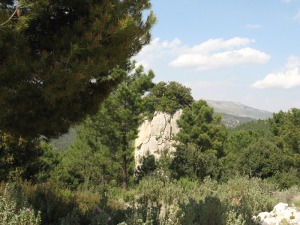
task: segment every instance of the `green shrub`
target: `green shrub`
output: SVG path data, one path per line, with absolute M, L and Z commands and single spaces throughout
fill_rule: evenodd
M 256 224 L 252 219 L 252 217 L 262 211 L 270 211 L 279 201 L 292 202 L 300 191 L 297 187 L 286 191 L 279 191 L 274 184 L 262 179 L 236 176 L 225 183 L 220 183 L 208 177 L 201 182 L 183 178 L 179 180 L 173 180 L 164 176 L 145 176 L 136 187 L 125 191 L 120 188 L 107 188 L 102 194 L 90 192 L 77 192 L 58 188 L 53 184 L 44 184 L 34 185 L 22 182 L 15 186 L 14 196 L 15 208 L 19 214 L 27 215 L 28 211 L 28 204 L 32 205 L 35 210 L 42 212 L 34 218 L 42 218 L 41 225 L 111 225 L 117 224 L 136 225 L 246 225 L 252 225 Z M 0 185 L 0 189 L 4 194 L 5 187 Z M 1 199 L 9 199 L 6 197 Z M 35 212 L 30 209 L 30 212 Z
M 3 193 L 0 196 L 0 223 L 4 225 L 40 225 L 41 221 L 40 212 L 36 213 L 35 212 L 32 208 L 33 207 L 29 207 L 27 203 L 23 200 L 23 196 L 20 196 L 13 185 L 7 184 L 4 189 Z
M 257 178 L 237 177 L 232 178 L 226 183 L 219 184 L 215 181 L 209 178 L 205 178 L 203 182 L 189 180 L 187 177 L 179 180 L 171 180 L 166 178 L 150 176 L 142 179 L 136 189 L 131 192 L 132 198 L 127 198 L 129 207 L 126 220 L 124 220 L 124 224 L 131 225 L 147 224 L 152 225 L 214 225 L 252 225 L 256 224 L 252 217 L 262 211 L 270 211 L 279 200 L 278 196 L 275 193 L 277 187 L 273 184 Z

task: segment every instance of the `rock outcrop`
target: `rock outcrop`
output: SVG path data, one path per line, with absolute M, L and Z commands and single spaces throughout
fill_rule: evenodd
M 276 225 L 283 224 L 300 225 L 300 213 L 293 207 L 288 207 L 288 204 L 284 203 L 278 203 L 271 212 L 263 212 L 259 213 L 257 217 L 254 218 L 255 220 L 260 221 L 260 225 Z
M 173 115 L 161 112 L 155 112 L 153 119 L 151 121 L 147 120 L 143 121 L 139 128 L 138 138 L 135 141 L 135 167 L 139 166 L 141 161 L 142 157 L 148 155 L 154 155 L 157 160 L 161 155 L 164 150 L 168 150 L 170 152 L 174 152 L 175 148 L 173 147 L 174 141 L 174 134 L 178 133 L 179 129 L 177 125 L 177 121 L 180 117 L 182 113 L 182 110 L 179 110 Z

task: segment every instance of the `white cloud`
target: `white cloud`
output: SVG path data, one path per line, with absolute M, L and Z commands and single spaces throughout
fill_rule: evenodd
M 184 83 L 184 85 L 191 88 L 193 90 L 211 89 L 215 88 L 213 89 L 228 88 L 232 88 L 237 86 L 233 83 L 229 81 L 210 82 L 208 81 L 198 81 L 196 82 L 188 82 Z
M 258 24 L 247 24 L 246 27 L 248 29 L 258 29 L 262 28 L 262 25 Z
M 291 0 L 282 0 L 282 2 L 287 3 L 289 3 L 293 1 Z
M 297 21 L 300 21 L 300 9 L 296 15 L 295 15 L 293 19 Z
M 297 87 L 300 87 L 300 58 L 298 57 L 293 56 L 289 57 L 288 62 L 285 66 L 285 67 L 281 72 L 268 74 L 263 80 L 256 81 L 251 87 L 259 89 L 276 88 L 289 89 Z
M 171 41 L 163 41 L 163 42 L 158 38 L 156 38 L 152 40 L 150 44 L 144 47 L 134 58 L 137 62 L 139 64 L 143 65 L 146 69 L 150 69 L 152 66 L 152 64 L 159 60 L 166 58 L 173 57 L 179 54 L 179 53 L 184 47 L 180 40 L 178 39 L 177 38 Z
M 194 69 L 199 70 L 204 70 L 217 69 L 244 64 L 259 64 L 266 63 L 270 59 L 269 55 L 265 53 L 247 46 L 255 41 L 252 39 L 236 37 L 228 40 L 218 39 L 211 39 L 205 42 L 188 49 L 188 51 L 181 54 L 174 60 L 169 64 L 175 67 L 185 67 Z
M 190 49 L 191 53 L 198 53 L 202 54 L 203 53 L 207 53 L 221 49 L 232 49 L 238 47 L 246 46 L 255 41 L 252 39 L 236 37 L 228 40 L 218 39 L 211 39 L 207 41 L 195 46 Z
M 265 63 L 270 59 L 269 55 L 261 51 L 248 47 L 250 44 L 255 42 L 254 39 L 236 37 L 227 40 L 221 39 L 211 39 L 197 45 L 191 47 L 183 44 L 179 39 L 175 39 L 172 41 L 162 41 L 158 38 L 155 38 L 148 46 L 144 47 L 140 53 L 134 58 L 139 64 L 143 64 L 145 68 L 149 68 L 154 64 L 163 60 L 170 65 L 177 68 L 182 67 L 197 70 L 208 70 L 234 66 L 244 64 L 260 64 Z

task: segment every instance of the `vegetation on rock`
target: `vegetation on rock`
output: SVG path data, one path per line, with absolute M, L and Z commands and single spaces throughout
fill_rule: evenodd
M 172 81 L 168 83 L 164 82 L 160 82 L 155 85 L 148 94 L 146 98 L 148 109 L 149 112 L 153 113 L 157 111 L 165 112 L 170 114 L 174 114 L 177 110 L 182 109 L 191 105 L 193 101 L 194 101 L 192 96 L 191 95 L 191 89 L 182 85 L 182 84 Z

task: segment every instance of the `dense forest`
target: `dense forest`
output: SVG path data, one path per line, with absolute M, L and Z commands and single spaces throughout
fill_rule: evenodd
M 58 1 L 52 0 L 15 2 L 8 0 L 0 2 L 0 182 L 0 223 L 16 225 L 138 225 L 142 224 L 157 225 L 249 225 L 260 224 L 252 218 L 262 211 L 270 211 L 279 200 L 300 207 L 298 195 L 300 182 L 300 109 L 293 108 L 286 112 L 280 111 L 267 120 L 256 120 L 231 128 L 224 126 L 221 115 L 215 113 L 205 100 L 194 100 L 190 89 L 175 81 L 154 83 L 154 72 L 145 70 L 129 59 L 150 41 L 150 30 L 155 21 L 152 12 L 145 21 L 142 11 L 150 9 L 150 4 L 147 0 L 103 1 Z M 176 152 L 170 153 L 167 148 L 158 159 L 151 155 L 145 155 L 137 169 L 134 164 L 134 142 L 138 134 L 138 128 L 143 120 L 152 118 L 157 111 L 173 114 L 182 109 L 182 114 L 177 123 L 181 131 L 174 136 Z M 76 133 L 76 139 L 67 147 L 54 148 L 50 140 L 61 136 L 70 129 Z

